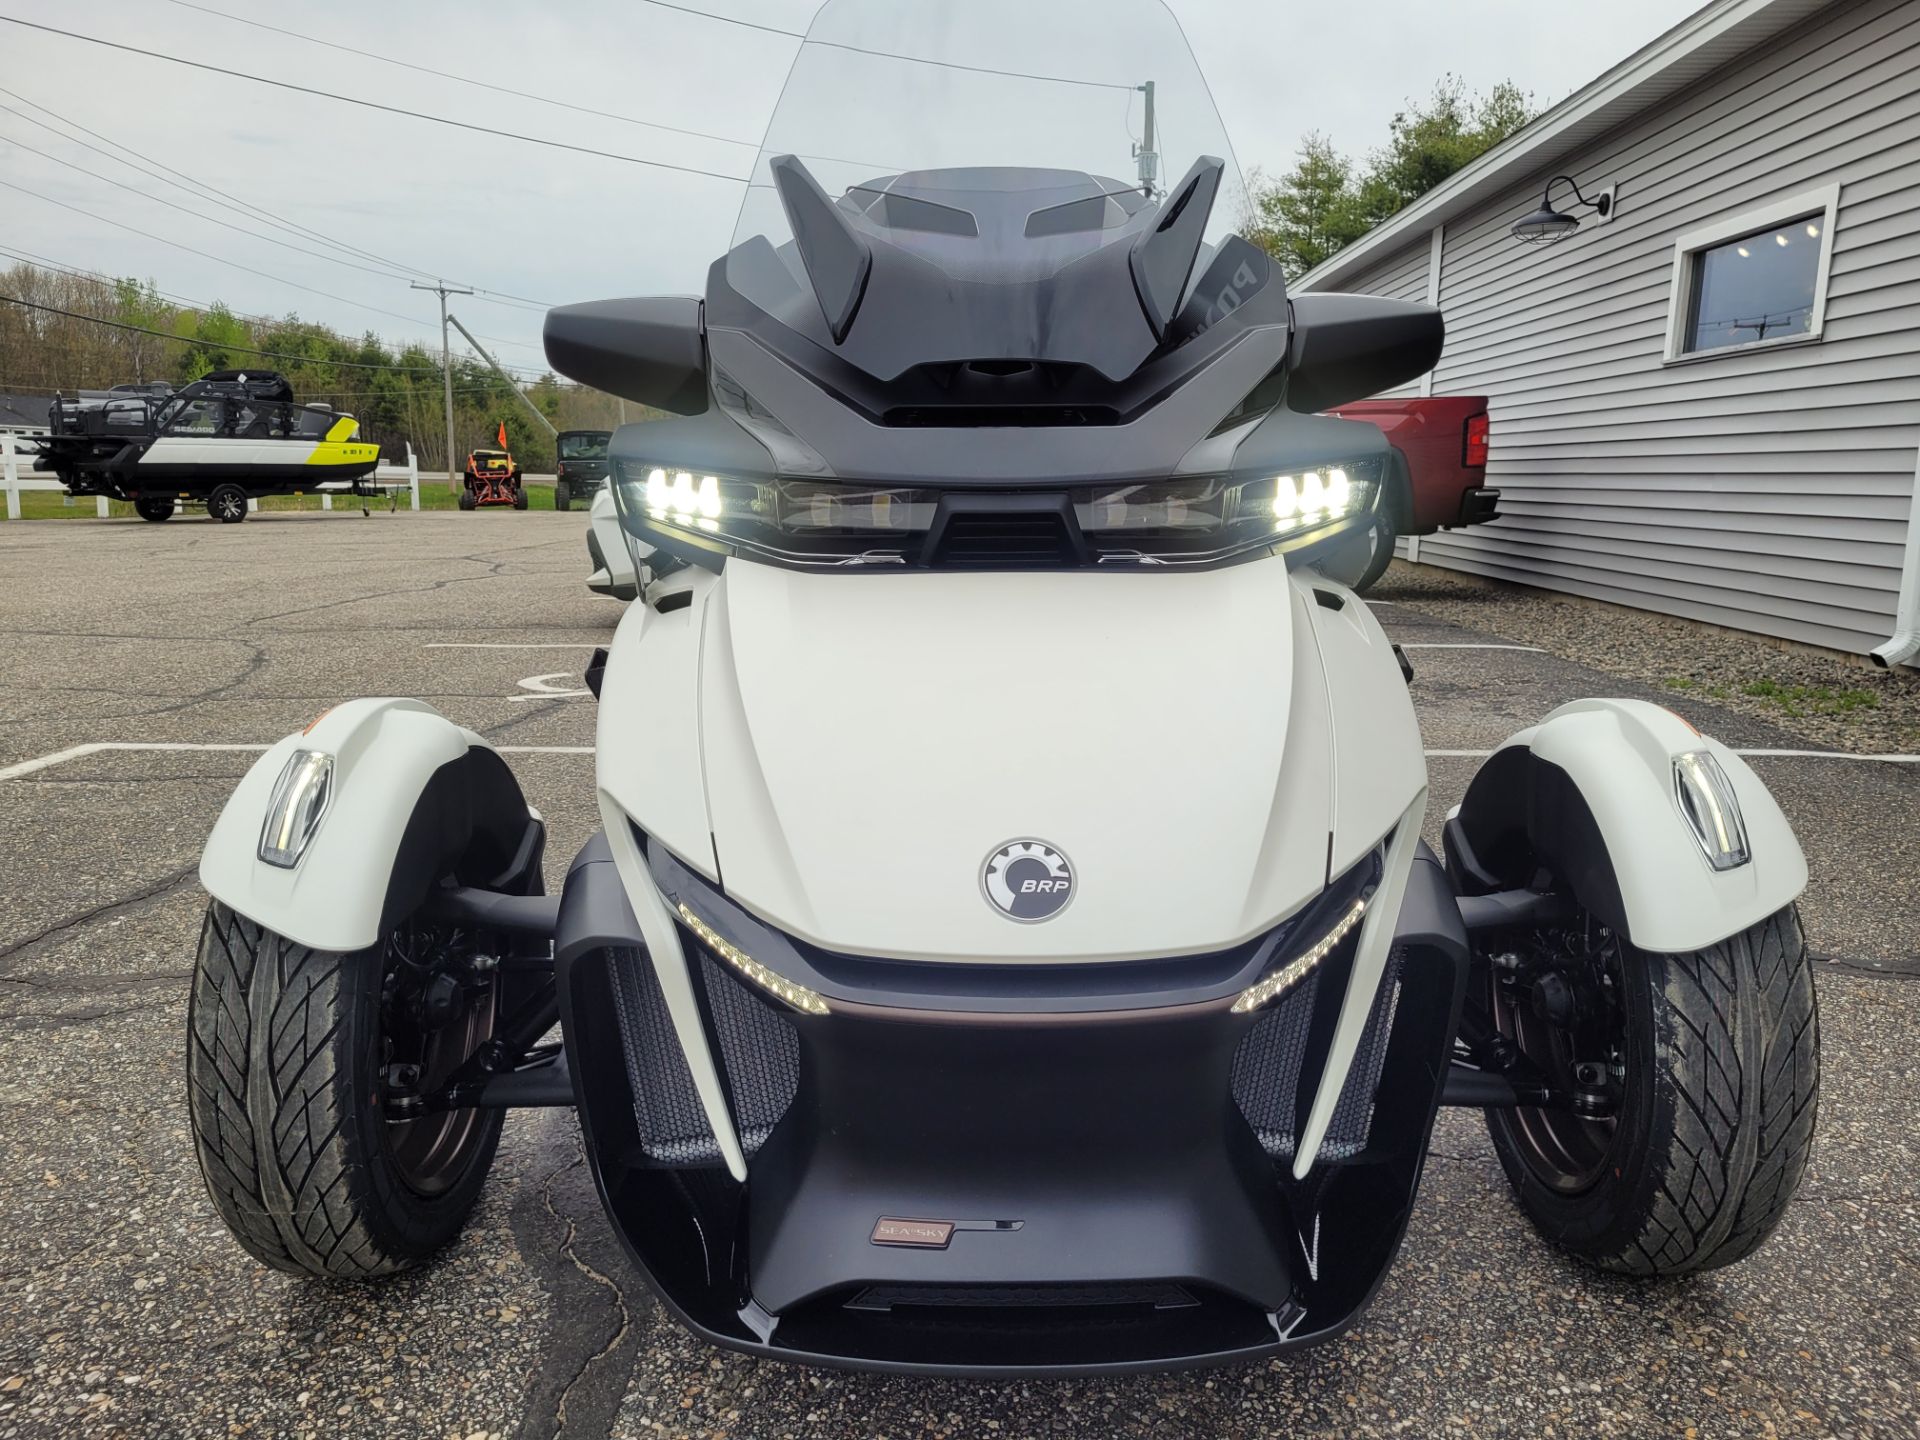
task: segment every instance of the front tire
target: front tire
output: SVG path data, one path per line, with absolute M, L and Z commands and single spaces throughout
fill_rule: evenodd
M 1585 930 L 1601 937 L 1590 955 L 1608 1015 L 1600 1022 L 1589 1011 L 1575 1038 L 1539 1017 L 1537 1005 L 1501 1003 L 1497 971 L 1490 979 L 1496 1028 L 1556 1084 L 1612 1089 L 1616 1111 L 1607 1119 L 1583 1120 L 1565 1110 L 1512 1109 L 1486 1111 L 1495 1149 L 1523 1210 L 1548 1239 L 1605 1270 L 1641 1276 L 1678 1275 L 1727 1265 L 1748 1256 L 1775 1229 L 1806 1170 L 1815 1126 L 1819 1079 L 1817 1010 L 1811 968 L 1796 908 L 1790 906 L 1747 930 L 1702 951 L 1668 955 L 1638 950 L 1586 922 Z M 1574 1077 L 1574 1052 L 1599 1049 L 1597 1023 L 1606 1027 L 1610 1056 L 1584 1055 L 1585 1080 Z
M 275 1269 L 337 1279 L 367 1279 L 418 1266 L 457 1235 L 473 1207 L 492 1160 L 504 1117 L 500 1110 L 459 1110 L 395 1122 L 388 1103 L 395 1061 L 415 1055 L 402 1008 L 393 1002 L 396 963 L 418 970 L 413 954 L 393 955 L 397 939 L 352 955 L 313 950 L 266 930 L 214 900 L 207 909 L 190 998 L 187 1067 L 191 1126 L 206 1187 L 221 1218 L 245 1250 Z M 437 1061 L 430 1041 L 422 1050 L 418 1089 L 429 1089 L 491 1032 L 493 1014 L 490 981 L 483 1002 L 461 1012 L 447 1050 Z

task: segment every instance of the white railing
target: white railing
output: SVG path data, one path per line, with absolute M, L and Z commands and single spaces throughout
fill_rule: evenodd
M 64 486 L 56 479 L 34 475 L 31 468 L 38 448 L 27 449 L 20 442 L 20 438 L 9 432 L 0 434 L 0 487 L 6 491 L 6 512 L 8 520 L 17 520 L 21 517 L 20 495 L 21 491 L 43 491 L 64 492 Z M 97 514 L 103 518 L 109 514 L 106 496 L 95 497 Z
M 400 465 L 383 459 L 373 475 L 358 482 L 363 488 L 370 486 L 390 493 L 397 507 L 398 492 L 403 489 L 409 492 L 411 510 L 420 510 L 418 461 L 411 444 L 406 444 L 406 464 Z M 354 482 L 339 481 L 324 483 L 316 488 L 320 492 L 323 510 L 332 511 L 334 494 L 352 491 Z
M 32 464 L 38 449 L 27 449 L 18 437 L 9 432 L 0 432 L 0 488 L 5 490 L 7 519 L 14 520 L 21 518 L 20 493 L 24 491 L 64 492 L 64 487 L 57 479 L 32 474 Z M 402 465 L 383 460 L 373 475 L 358 483 L 390 493 L 396 508 L 398 493 L 403 489 L 409 493 L 411 510 L 419 511 L 419 469 L 416 455 L 408 443 L 406 463 Z M 334 494 L 352 490 L 353 481 L 322 482 L 317 488 L 324 510 L 332 510 Z M 95 496 L 96 512 L 101 519 L 109 515 L 107 496 Z M 257 509 L 257 502 L 249 501 L 249 509 Z

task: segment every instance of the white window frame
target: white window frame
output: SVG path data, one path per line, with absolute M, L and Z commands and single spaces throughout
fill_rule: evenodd
M 1669 305 L 1669 320 L 1664 363 L 1669 365 L 1701 362 L 1756 351 L 1818 342 L 1822 336 L 1841 186 L 1836 182 L 1823 187 L 1776 198 L 1754 208 L 1680 235 L 1674 248 Z M 1803 332 L 1693 351 L 1684 349 L 1688 316 L 1692 308 L 1694 259 L 1701 252 L 1750 234 L 1757 233 L 1823 211 L 1820 258 L 1817 266 L 1809 328 Z

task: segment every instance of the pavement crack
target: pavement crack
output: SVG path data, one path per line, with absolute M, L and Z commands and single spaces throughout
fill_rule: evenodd
M 576 1251 L 574 1244 L 577 1228 L 574 1221 L 559 1214 L 553 1203 L 553 1184 L 561 1175 L 585 1165 L 584 1154 L 560 1170 L 551 1173 L 542 1184 L 542 1202 L 551 1218 L 566 1228 L 560 1251 L 582 1275 L 608 1291 L 619 1317 L 617 1328 L 600 1350 L 582 1360 L 573 1375 L 564 1382 L 555 1405 L 555 1435 L 566 1433 L 569 1406 L 576 1388 L 596 1364 L 615 1350 L 626 1337 L 632 1327 L 632 1316 L 618 1285 L 608 1276 L 585 1262 Z
M 15 956 L 87 924 L 166 897 L 198 877 L 198 860 L 167 874 L 135 894 L 107 901 L 79 914 L 54 923 L 33 934 L 0 949 L 0 965 Z

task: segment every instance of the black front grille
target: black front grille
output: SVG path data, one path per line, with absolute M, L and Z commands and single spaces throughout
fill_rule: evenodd
M 1233 1065 L 1232 1090 L 1236 1103 L 1264 1149 L 1273 1158 L 1290 1159 L 1296 1151 L 1300 1087 L 1322 980 L 1329 978 L 1344 984 L 1346 969 L 1315 972 L 1263 1016 L 1237 1048 Z M 1321 1161 L 1348 1159 L 1364 1148 L 1370 1133 L 1375 1098 L 1396 1011 L 1404 952 L 1396 947 L 1390 954 L 1364 1031 L 1318 1156 Z
M 1135 1282 L 1131 1283 L 998 1285 L 968 1284 L 873 1285 L 862 1288 L 845 1301 L 846 1309 L 887 1312 L 897 1307 L 949 1308 L 1010 1308 L 1150 1307 L 1163 1310 L 1191 1307 L 1200 1303 L 1188 1289 L 1171 1282 Z
M 1119 423 L 1119 413 L 1111 407 L 1086 405 L 897 406 L 884 412 L 883 423 L 892 428 L 1007 428 L 1112 426 Z
M 648 1158 L 664 1165 L 709 1165 L 722 1157 L 700 1101 L 650 959 L 638 949 L 622 948 L 606 952 L 641 1146 Z M 683 937 L 689 955 L 699 955 L 696 984 L 704 999 L 709 1043 L 718 1055 L 734 1123 L 743 1152 L 750 1157 L 759 1149 L 794 1099 L 798 1081 L 798 1038 L 790 1023 L 750 992 L 693 942 Z
M 940 537 L 934 563 L 947 568 L 991 568 L 1052 567 L 1075 564 L 1076 550 L 1065 516 L 1053 512 L 1017 513 L 957 513 L 949 519 Z

